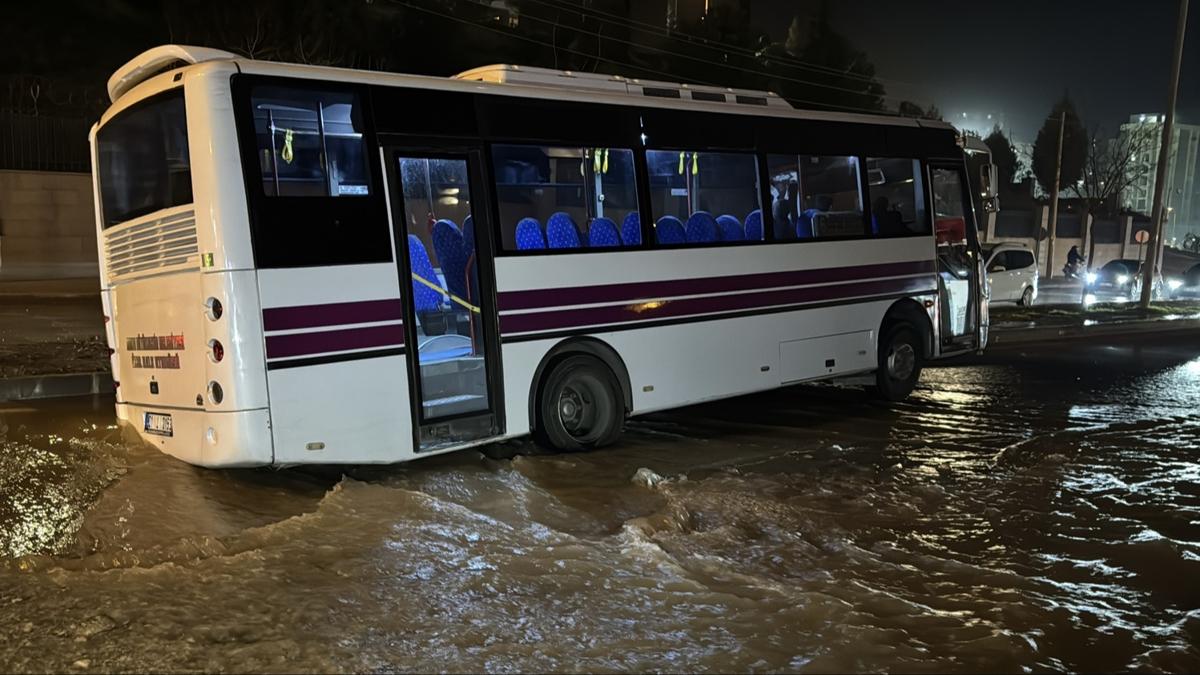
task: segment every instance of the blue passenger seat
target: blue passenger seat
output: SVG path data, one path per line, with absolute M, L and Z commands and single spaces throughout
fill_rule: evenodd
M 746 240 L 755 241 L 759 241 L 763 240 L 763 226 L 762 213 L 760 209 L 756 209 L 747 216 L 745 222 L 745 236 Z
M 697 211 L 688 218 L 685 228 L 686 239 L 688 243 L 711 243 L 717 241 L 717 222 L 710 213 L 703 211 Z
M 621 237 L 622 241 L 625 246 L 637 246 L 641 244 L 642 240 L 640 218 L 638 212 L 631 212 L 624 218 L 621 229 Z
M 436 221 L 432 229 L 432 243 L 440 265 L 447 289 L 453 294 L 464 299 L 467 295 L 466 267 L 468 255 L 464 245 L 464 239 L 456 224 L 446 218 Z
M 613 221 L 605 217 L 601 217 L 593 220 L 589 228 L 588 237 L 588 243 L 589 247 L 597 248 L 610 247 L 619 247 L 621 244 L 616 225 Z
M 469 214 L 463 222 L 462 234 L 463 238 L 464 251 L 467 253 L 468 257 L 475 252 L 475 243 L 473 217 Z
M 435 289 L 440 289 L 441 285 L 435 273 L 426 249 L 420 239 L 415 235 L 409 234 L 408 239 L 410 266 L 412 275 L 432 284 L 433 287 L 414 278 L 412 280 L 413 296 L 413 307 L 418 312 L 427 312 L 439 310 L 442 304 L 443 293 Z
M 815 236 L 814 223 L 814 219 L 822 213 L 816 209 L 809 209 L 802 212 L 797 220 L 796 229 L 796 237 L 799 239 L 810 239 Z
M 546 249 L 546 244 L 539 221 L 533 218 L 526 217 L 518 222 L 515 231 L 515 237 L 518 250 L 523 250 Z
M 656 239 L 659 244 L 668 245 L 678 245 L 686 243 L 687 239 L 683 224 L 678 218 L 668 215 L 659 219 L 656 224 Z
M 548 219 L 546 227 L 546 237 L 549 249 L 568 249 L 581 247 L 581 239 L 578 226 L 572 218 L 565 212 L 556 212 Z
M 718 236 L 721 241 L 742 241 L 746 239 L 746 235 L 741 222 L 737 217 L 728 214 L 719 216 L 716 220 L 718 231 Z

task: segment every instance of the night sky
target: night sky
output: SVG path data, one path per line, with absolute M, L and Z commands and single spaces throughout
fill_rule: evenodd
M 1075 101 L 1085 124 L 1099 125 L 1111 136 L 1130 114 L 1164 112 L 1178 4 L 1176 0 L 1008 0 L 1004 2 L 929 0 L 827 0 L 835 27 L 867 54 L 887 92 L 886 106 L 894 111 L 901 99 L 938 107 L 948 121 L 962 125 L 961 112 L 970 112 L 976 129 L 985 125 L 990 112 L 1017 141 L 1030 142 L 1055 101 L 1066 90 Z M 52 77 L 70 76 L 102 95 L 104 81 L 116 66 L 152 44 L 172 40 L 161 19 L 171 0 L 146 3 L 129 0 L 65 0 L 61 3 L 18 3 L 7 9 L 9 21 L 0 22 L 0 77 L 32 73 Z M 1200 124 L 1200 1 L 1192 3 L 1178 109 L 1181 122 Z M 823 0 L 750 0 L 752 28 L 769 31 L 774 40 L 784 41 L 793 15 L 812 17 L 819 9 Z M 437 30 L 455 30 L 461 27 L 443 22 Z M 804 79 L 804 70 L 791 70 L 790 77 Z
M 1068 90 L 1087 126 L 1099 124 L 1111 133 L 1133 113 L 1164 112 L 1178 10 L 1176 0 L 1008 0 L 1004 2 L 840 0 L 830 3 L 835 26 L 869 54 L 889 95 L 937 105 L 950 121 L 961 111 L 1002 115 L 1015 140 L 1032 141 L 1055 99 Z M 1191 2 L 1177 112 L 1179 121 L 1200 124 L 1200 2 Z M 753 24 L 772 28 L 773 38 L 782 39 L 793 14 L 809 11 L 817 3 L 751 0 Z M 898 100 L 887 99 L 892 108 Z

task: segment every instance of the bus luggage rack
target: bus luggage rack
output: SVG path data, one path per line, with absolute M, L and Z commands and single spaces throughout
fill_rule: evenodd
M 153 273 L 166 269 L 198 264 L 198 246 L 194 211 L 189 209 L 119 229 L 111 229 L 105 232 L 105 250 L 109 282 L 117 281 L 144 273 Z

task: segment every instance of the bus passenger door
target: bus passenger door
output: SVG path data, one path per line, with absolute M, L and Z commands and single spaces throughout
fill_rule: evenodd
M 986 326 L 986 300 L 981 292 L 985 277 L 981 269 L 977 230 L 970 203 L 968 183 L 961 163 L 932 163 L 929 169 L 931 176 L 930 182 L 933 198 L 939 298 L 939 328 L 941 353 L 946 354 L 983 348 Z
M 393 148 L 385 152 L 402 296 L 404 300 L 408 367 L 416 450 L 420 452 L 444 448 L 499 435 L 503 432 L 499 365 L 490 251 L 490 228 L 481 177 L 481 152 L 474 149 L 450 153 L 419 152 Z

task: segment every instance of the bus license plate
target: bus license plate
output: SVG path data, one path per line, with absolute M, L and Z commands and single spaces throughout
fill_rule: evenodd
M 167 414 L 153 413 L 145 413 L 144 422 L 145 431 L 149 433 L 169 437 L 173 436 L 173 427 L 171 415 Z

